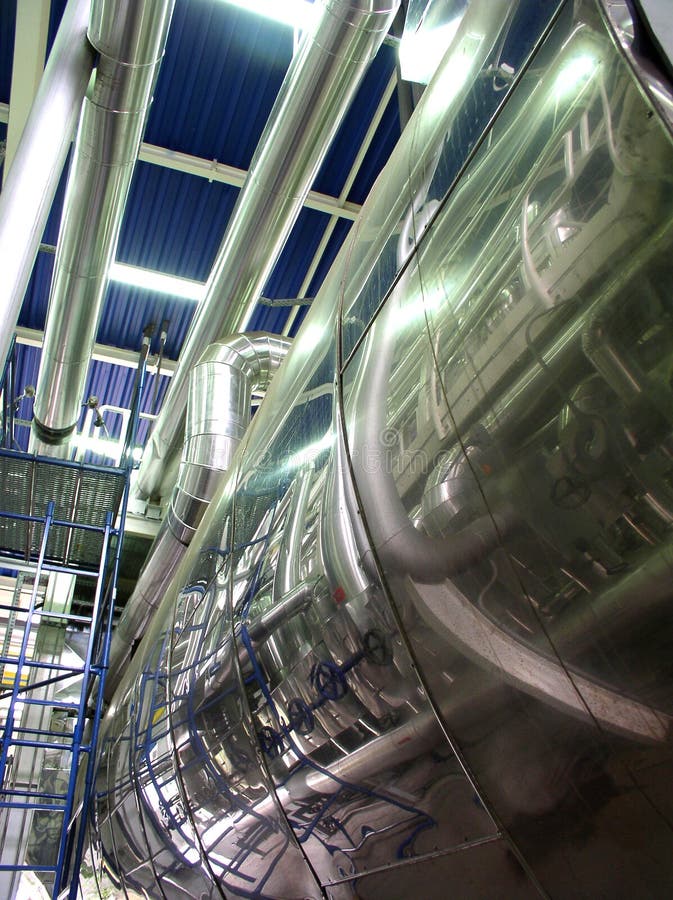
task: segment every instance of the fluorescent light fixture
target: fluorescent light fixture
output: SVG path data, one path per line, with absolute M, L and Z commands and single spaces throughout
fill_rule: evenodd
M 303 31 L 311 29 L 315 23 L 318 13 L 319 3 L 312 3 L 307 0 L 225 0 L 228 4 Z
M 166 294 L 197 302 L 201 301 L 205 295 L 206 283 L 187 279 L 113 261 L 108 274 L 110 280 L 125 284 L 134 287 Z

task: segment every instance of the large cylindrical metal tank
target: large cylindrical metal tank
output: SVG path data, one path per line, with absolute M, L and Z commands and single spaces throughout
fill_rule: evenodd
M 638 21 L 614 23 L 599 0 L 569 4 L 475 0 L 280 368 L 110 708 L 102 737 L 92 838 L 98 866 L 129 889 L 160 897 L 371 898 L 668 896 L 673 879 L 673 770 L 671 756 L 673 618 L 673 308 L 670 297 L 673 238 L 673 152 L 670 86 L 652 58 L 643 63 Z

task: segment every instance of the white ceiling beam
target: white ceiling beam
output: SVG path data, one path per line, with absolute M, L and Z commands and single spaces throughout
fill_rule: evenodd
M 51 0 L 18 0 L 17 8 L 10 97 L 11 114 L 8 118 L 4 172 L 8 171 L 42 77 L 45 60 Z
M 149 144 L 142 143 L 139 154 L 139 160 L 218 182 L 241 188 L 247 176 L 247 171 L 213 160 L 208 160 Z M 310 191 L 304 205 L 309 208 L 355 221 L 361 206 L 315 191 Z
M 95 343 L 92 359 L 110 364 L 127 368 L 136 369 L 138 364 L 138 352 Z M 16 343 L 23 345 L 42 348 L 44 331 L 18 326 L 16 330 Z M 171 378 L 177 366 L 177 361 L 164 358 L 161 364 L 161 374 Z M 147 371 L 154 372 L 155 366 L 149 366 Z

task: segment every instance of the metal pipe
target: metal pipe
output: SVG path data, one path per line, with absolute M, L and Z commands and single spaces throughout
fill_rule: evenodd
M 313 794 L 330 795 L 352 784 L 360 785 L 375 774 L 418 757 L 443 742 L 443 735 L 437 719 L 430 709 L 423 711 L 406 722 L 355 749 L 341 759 L 326 768 L 303 768 L 290 778 L 285 787 L 292 800 L 304 800 Z
M 291 346 L 292 340 L 268 333 L 258 333 L 233 335 L 208 347 L 190 374 L 190 391 L 187 410 L 186 435 L 177 482 L 166 517 L 171 530 L 182 543 L 188 545 L 221 478 L 222 473 L 228 471 L 232 459 L 249 423 L 253 389 L 265 390 Z
M 0 195 L 0 271 L 4 274 L 0 283 L 0 365 L 7 355 L 52 203 L 75 130 L 82 102 L 94 63 L 94 52 L 86 37 L 90 0 L 69 0 L 62 19 L 36 96 Z
M 321 583 L 320 578 L 315 580 L 298 583 L 281 599 L 260 615 L 251 621 L 248 627 L 248 635 L 254 649 L 265 640 L 282 624 L 310 605 L 314 600 Z
M 106 683 L 106 698 L 112 696 L 134 647 L 174 576 L 211 499 L 229 468 L 250 420 L 252 390 L 265 390 L 291 346 L 290 339 L 261 332 L 247 335 L 234 335 L 207 348 L 191 372 L 186 436 L 178 478 L 169 507 L 132 595 L 129 599 L 115 631 L 110 653 L 110 668 Z
M 372 327 L 372 334 L 381 335 L 378 341 L 372 336 L 369 350 L 363 360 L 359 414 L 354 417 L 352 445 L 368 451 L 353 454 L 352 462 L 359 493 L 367 519 L 373 545 L 383 568 L 391 572 L 409 575 L 422 583 L 436 583 L 466 570 L 484 558 L 499 545 L 502 536 L 513 529 L 513 519 L 510 513 L 503 511 L 486 514 L 474 520 L 462 530 L 445 538 L 434 538 L 416 529 L 399 496 L 386 452 L 386 398 L 395 348 L 397 304 L 391 301 Z M 375 565 L 369 560 L 370 567 L 375 571 Z
M 299 472 L 293 486 L 291 500 L 287 515 L 288 524 L 283 531 L 279 549 L 277 565 L 273 585 L 273 597 L 275 605 L 289 594 L 301 580 L 301 546 L 305 531 L 306 514 L 314 475 L 313 467 L 309 465 Z
M 327 0 L 314 32 L 306 36 L 289 69 L 257 149 L 207 284 L 206 295 L 195 316 L 180 357 L 183 362 L 178 368 L 144 454 L 135 488 L 141 497 L 157 494 L 165 462 L 178 445 L 187 398 L 187 377 L 190 360 L 196 358 L 213 337 L 244 330 L 301 209 L 313 181 L 371 59 L 376 55 L 399 5 L 398 0 Z
M 93 0 L 88 31 L 89 40 L 99 55 L 96 71 L 83 104 L 73 161 L 68 181 L 57 250 L 34 411 L 34 435 L 47 445 L 64 444 L 77 425 L 86 375 L 106 286 L 108 267 L 114 257 L 126 199 L 169 26 L 174 0 Z

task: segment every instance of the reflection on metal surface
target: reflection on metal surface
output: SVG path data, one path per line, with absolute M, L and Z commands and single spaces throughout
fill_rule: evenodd
M 399 52 L 400 69 L 403 80 L 427 84 L 437 69 L 450 43 L 457 31 L 469 0 L 440 0 L 436 2 L 429 0 L 410 0 L 407 9 Z
M 110 708 L 103 741 L 93 839 L 99 863 L 127 888 L 155 896 L 407 898 L 423 884 L 424 896 L 666 896 L 673 880 L 671 717 L 673 457 L 673 312 L 668 295 L 673 239 L 673 142 L 663 115 L 594 2 L 586 0 L 554 17 L 555 3 L 537 20 L 541 41 L 523 39 L 518 28 L 542 7 L 534 2 L 514 6 L 471 3 L 450 52 L 429 87 L 234 457 L 229 476 L 209 509 Z M 456 55 L 479 76 L 445 93 Z M 506 81 L 492 74 L 504 60 L 513 72 Z

